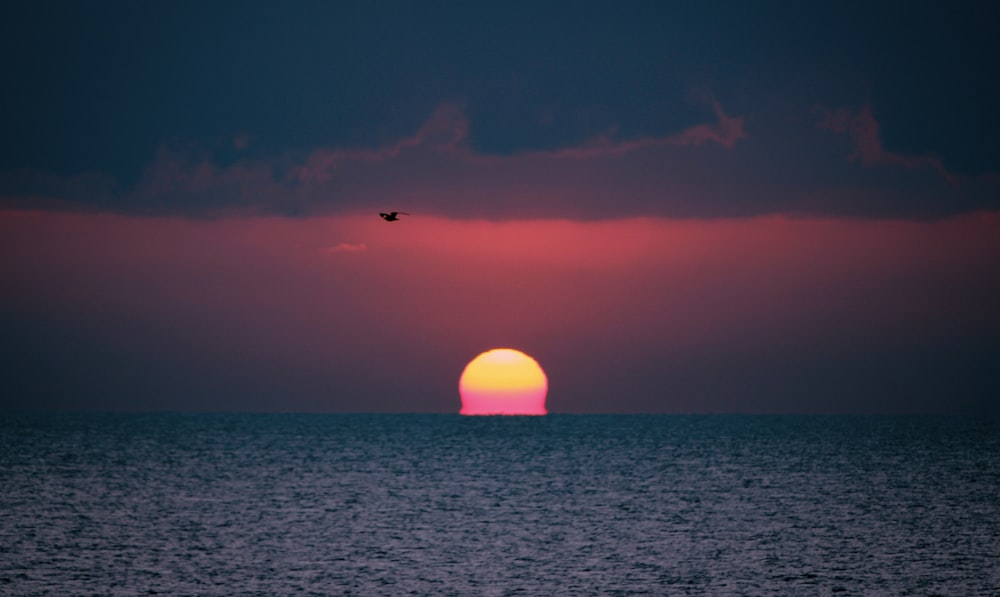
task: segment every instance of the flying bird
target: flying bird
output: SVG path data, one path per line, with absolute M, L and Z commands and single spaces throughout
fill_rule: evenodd
M 389 213 L 379 213 L 380 217 L 387 221 L 394 221 L 398 220 L 398 215 L 411 215 L 404 212 L 398 212 L 394 211 Z

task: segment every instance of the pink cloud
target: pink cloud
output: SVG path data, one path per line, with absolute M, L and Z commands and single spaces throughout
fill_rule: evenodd
M 859 161 L 866 166 L 887 165 L 897 165 L 913 170 L 927 168 L 934 170 L 952 185 L 962 182 L 958 176 L 947 170 L 940 158 L 933 156 L 908 156 L 889 151 L 883 147 L 880 134 L 880 127 L 873 115 L 870 106 L 866 104 L 855 114 L 845 108 L 835 111 L 819 110 L 824 114 L 817 126 L 839 133 L 847 133 L 855 145 L 855 149 L 848 159 Z
M 377 149 L 322 149 L 312 152 L 295 177 L 305 183 L 321 183 L 330 181 L 337 170 L 350 163 L 381 162 L 395 158 L 408 149 L 428 147 L 439 153 L 456 153 L 469 160 L 493 162 L 524 157 L 566 159 L 585 159 L 621 155 L 650 148 L 665 147 L 696 147 L 709 143 L 716 143 L 731 150 L 738 141 L 747 137 L 743 117 L 731 117 L 724 112 L 719 102 L 715 101 L 712 106 L 718 120 L 715 124 L 698 124 L 676 134 L 664 137 L 649 137 L 626 141 L 617 141 L 612 138 L 613 131 L 599 136 L 578 147 L 567 148 L 549 152 L 532 152 L 508 158 L 474 155 L 464 144 L 468 135 L 469 123 L 460 107 L 454 104 L 442 104 L 414 135 Z
M 665 137 L 645 137 L 628 141 L 616 141 L 612 139 L 613 130 L 592 140 L 580 147 L 570 147 L 550 152 L 536 152 L 529 155 L 537 157 L 580 159 L 588 159 L 625 154 L 646 149 L 660 147 L 698 147 L 710 142 L 719 144 L 727 149 L 731 149 L 736 146 L 736 142 L 747 137 L 743 124 L 744 120 L 742 116 L 734 117 L 727 115 L 719 102 L 715 101 L 711 105 L 719 122 L 712 124 L 697 124 L 676 134 Z
M 349 243 L 343 242 L 336 245 L 321 249 L 321 252 L 328 253 L 353 253 L 367 251 L 368 249 L 367 245 L 363 243 Z
M 468 123 L 460 107 L 453 104 L 441 104 L 431 116 L 414 135 L 401 139 L 390 145 L 375 149 L 341 149 L 331 150 L 321 149 L 313 152 L 302 167 L 298 169 L 296 177 L 303 182 L 309 183 L 329 181 L 337 169 L 350 162 L 381 162 L 395 157 L 407 149 L 422 146 L 430 146 L 440 151 L 454 150 L 465 140 L 468 132 Z
M 607 156 L 618 156 L 650 148 L 667 147 L 698 147 L 710 142 L 716 143 L 728 149 L 732 149 L 738 141 L 747 138 L 744 126 L 744 117 L 731 117 L 726 114 L 718 101 L 713 101 L 713 106 L 718 122 L 711 124 L 698 124 L 676 134 L 664 137 L 647 137 L 625 141 L 617 141 L 613 139 L 614 129 L 591 140 L 582 146 L 567 148 L 549 152 L 534 152 L 528 155 L 533 157 L 567 159 L 592 159 Z
M 707 142 L 715 142 L 728 149 L 732 149 L 738 141 L 747 137 L 744 128 L 744 117 L 731 117 L 726 114 L 718 101 L 713 101 L 713 109 L 719 121 L 714 125 L 702 124 L 694 126 L 672 137 L 666 139 L 664 143 L 675 146 L 699 146 Z

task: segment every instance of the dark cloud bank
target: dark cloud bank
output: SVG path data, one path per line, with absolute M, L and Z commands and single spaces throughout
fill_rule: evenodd
M 751 116 L 727 114 L 720 102 L 713 102 L 707 120 L 664 136 L 624 138 L 613 129 L 573 146 L 500 155 L 478 152 L 468 144 L 473 127 L 460 106 L 443 103 L 414 134 L 370 148 L 317 148 L 298 159 L 238 157 L 248 142 L 244 136 L 232 140 L 236 158 L 225 160 L 208 151 L 164 144 L 135 184 L 127 185 L 106 174 L 95 173 L 66 177 L 24 170 L 4 173 L 0 179 L 4 203 L 8 208 L 114 212 L 127 214 L 202 217 L 273 215 L 299 216 L 358 212 L 395 206 L 454 217 L 602 219 L 646 215 L 669 217 L 736 217 L 778 213 L 801 215 L 913 218 L 933 218 L 1000 208 L 1000 176 L 989 172 L 972 177 L 953 172 L 935 155 L 906 155 L 886 148 L 870 106 L 834 110 L 819 108 L 800 114 L 801 127 L 777 129 Z

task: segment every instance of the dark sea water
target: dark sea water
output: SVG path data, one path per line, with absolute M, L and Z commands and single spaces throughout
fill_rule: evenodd
M 1000 593 L 1000 424 L 971 418 L 873 417 L 639 416 L 465 417 L 442 415 L 2 415 L 0 422 L 0 595 L 295 594 L 360 595 L 830 595 L 995 595 Z

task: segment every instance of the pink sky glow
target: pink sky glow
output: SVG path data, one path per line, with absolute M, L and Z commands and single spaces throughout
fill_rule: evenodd
M 57 326 L 117 351 L 139 346 L 164 367 L 185 367 L 178 408 L 211 402 L 210 393 L 191 369 L 245 379 L 261 393 L 286 391 L 295 409 L 325 410 L 324 396 L 336 392 L 351 394 L 337 409 L 457 412 L 456 380 L 464 364 L 479 352 L 497 346 L 517 347 L 536 357 L 550 375 L 550 411 L 612 410 L 711 411 L 715 403 L 690 372 L 734 362 L 755 363 L 763 350 L 776 379 L 806 353 L 820 359 L 846 358 L 858 346 L 877 352 L 924 341 L 945 344 L 961 336 L 988 336 L 1000 329 L 996 306 L 1000 296 L 1000 215 L 984 213 L 933 222 L 772 217 L 720 220 L 631 219 L 588 222 L 566 220 L 468 221 L 419 216 L 388 225 L 375 215 L 286 219 L 278 217 L 198 220 L 36 212 L 5 212 L 0 215 L 2 308 L 12 318 Z M 636 363 L 682 367 L 676 379 L 653 386 L 635 375 Z M 747 404 L 748 411 L 788 407 L 765 402 Z M 369 404 L 363 396 L 380 396 L 383 404 Z

